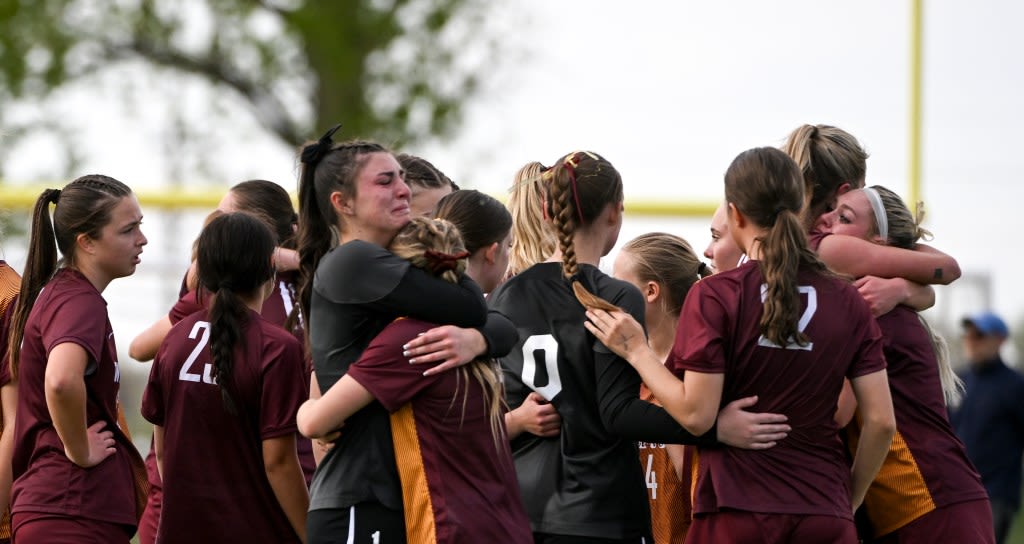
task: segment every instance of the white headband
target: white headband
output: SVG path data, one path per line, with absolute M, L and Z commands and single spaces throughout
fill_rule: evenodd
M 886 212 L 880 196 L 877 190 L 866 186 L 863 191 L 867 197 L 875 216 L 876 222 L 880 236 L 886 244 L 888 241 L 888 222 Z

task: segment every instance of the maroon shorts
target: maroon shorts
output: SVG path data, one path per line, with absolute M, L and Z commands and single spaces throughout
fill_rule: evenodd
M 994 544 L 995 540 L 993 529 L 991 508 L 988 500 L 975 500 L 942 507 L 927 513 L 895 531 L 867 542 L 878 544 L 889 544 L 931 542 L 958 542 L 982 544 Z
M 713 514 L 703 514 L 695 516 L 688 532 L 686 543 L 742 542 L 746 544 L 773 543 L 781 542 L 857 544 L 858 540 L 853 521 L 833 516 L 813 515 L 771 514 L 741 511 L 723 511 Z
M 14 513 L 12 521 L 14 541 L 28 543 L 77 544 L 129 544 L 136 527 L 115 523 L 43 513 Z

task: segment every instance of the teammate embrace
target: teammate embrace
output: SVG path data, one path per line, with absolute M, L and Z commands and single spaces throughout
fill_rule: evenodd
M 685 240 L 664 232 L 642 235 L 621 248 L 611 277 L 598 266 L 617 243 L 624 220 L 624 180 L 609 160 L 591 151 L 573 151 L 548 166 L 532 161 L 517 172 L 508 204 L 459 187 L 424 158 L 394 153 L 374 141 L 333 141 L 336 128 L 302 147 L 298 215 L 279 185 L 257 180 L 235 185 L 202 230 L 178 305 L 131 343 L 134 358 L 154 358 L 142 413 L 156 426 L 148 486 L 142 460 L 118 422 L 119 365 L 102 292 L 110 281 L 133 273 L 146 240 L 140 231 L 141 211 L 128 186 L 105 176 L 87 176 L 41 195 L 34 212 L 28 264 L 17 298 L 4 310 L 16 281 L 2 275 L 0 399 L 5 430 L 0 438 L 0 494 L 11 506 L 15 542 L 128 542 L 140 521 L 141 542 L 216 542 L 612 544 L 735 542 L 885 542 L 949 540 L 992 543 L 991 516 L 980 481 L 946 419 L 945 402 L 957 389 L 936 338 L 915 313 L 934 303 L 932 284 L 950 283 L 960 275 L 955 259 L 920 243 L 919 221 L 894 194 L 880 187 L 864 189 L 867 155 L 854 137 L 836 127 L 803 125 L 790 134 L 783 148 L 755 148 L 738 154 L 724 176 L 724 201 L 713 219 L 705 265 Z M 314 456 L 297 431 L 317 440 L 315 474 L 302 478 Z

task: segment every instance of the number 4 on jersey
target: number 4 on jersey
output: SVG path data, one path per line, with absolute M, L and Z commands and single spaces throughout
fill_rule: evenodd
M 527 338 L 522 347 L 523 362 L 522 375 L 523 383 L 550 401 L 561 392 L 562 386 L 557 362 L 559 345 L 556 339 L 550 334 L 534 335 Z

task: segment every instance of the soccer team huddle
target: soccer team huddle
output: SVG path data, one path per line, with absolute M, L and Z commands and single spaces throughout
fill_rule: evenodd
M 1 260 L 0 510 L 6 510 L 0 540 L 18 543 L 128 543 L 137 532 L 140 543 L 526 543 L 994 542 L 988 497 L 945 412 L 959 387 L 940 342 L 917 312 L 934 304 L 934 287 L 959 278 L 957 260 L 921 242 L 923 207 L 911 211 L 895 192 L 880 186 L 865 187 L 867 154 L 854 136 L 834 126 L 803 125 L 781 146 L 742 151 L 725 170 L 723 202 L 712 219 L 705 263 L 686 239 L 657 231 L 622 244 L 609 275 L 598 264 L 617 245 L 624 218 L 624 181 L 610 161 L 591 150 L 570 152 L 549 165 L 529 162 L 515 174 L 507 204 L 474 190 L 462 190 L 429 162 L 365 140 L 334 142 L 337 127 L 299 149 L 298 212 L 279 184 L 256 179 L 234 185 L 202 227 L 175 307 L 131 342 L 129 355 L 152 364 L 142 401 L 142 416 L 154 425 L 152 445 L 145 461 L 128 436 L 118 398 L 120 369 L 103 291 L 112 280 L 133 274 L 145 246 L 140 205 L 128 186 L 108 176 L 88 175 L 42 193 L 34 207 L 26 266 L 20 277 Z

